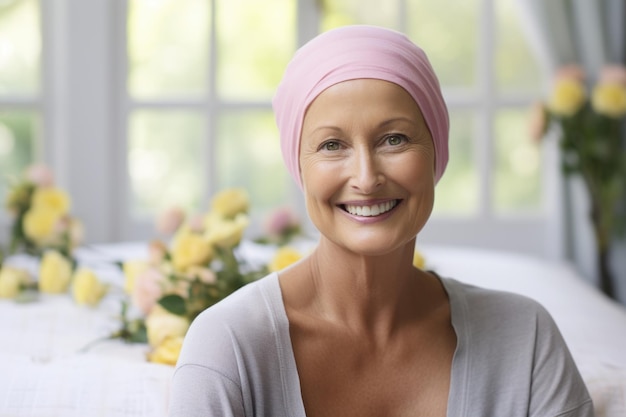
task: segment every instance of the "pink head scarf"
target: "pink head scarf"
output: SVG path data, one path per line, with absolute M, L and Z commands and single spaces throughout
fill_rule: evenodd
M 312 101 L 323 91 L 334 84 L 353 79 L 377 79 L 392 82 L 404 88 L 414 99 L 422 113 L 433 140 L 435 151 L 435 183 L 440 179 L 447 165 L 449 123 L 447 107 L 443 99 L 438 80 L 424 52 L 401 33 L 380 27 L 355 25 L 343 27 L 326 32 L 318 36 L 299 49 L 287 67 L 273 100 L 273 107 L 281 139 L 281 150 L 289 172 L 302 189 L 302 183 L 299 166 L 300 138 L 305 113 Z

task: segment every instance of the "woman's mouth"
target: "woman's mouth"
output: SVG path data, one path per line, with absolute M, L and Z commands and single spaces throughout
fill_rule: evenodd
M 367 217 L 375 217 L 390 211 L 395 207 L 396 207 L 400 200 L 392 200 L 376 204 L 360 205 L 348 204 L 342 205 L 342 208 L 349 213 L 356 216 Z

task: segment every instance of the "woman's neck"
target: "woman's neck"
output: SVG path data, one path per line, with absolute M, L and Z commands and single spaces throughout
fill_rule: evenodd
M 322 238 L 315 251 L 299 266 L 294 275 L 300 283 L 298 292 L 300 300 L 307 300 L 302 305 L 307 312 L 331 323 L 346 327 L 346 330 L 377 339 L 381 342 L 389 338 L 405 323 L 410 322 L 414 323 L 418 315 L 426 313 L 431 297 L 429 293 L 436 291 L 432 284 L 439 285 L 432 276 L 413 267 L 414 241 L 386 255 L 374 256 L 366 256 L 349 252 Z

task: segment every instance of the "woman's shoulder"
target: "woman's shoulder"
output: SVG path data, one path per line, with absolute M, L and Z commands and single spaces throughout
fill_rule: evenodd
M 588 415 L 588 409 L 591 405 L 588 393 L 557 325 L 548 311 L 538 301 L 521 294 L 485 288 L 448 278 L 441 280 L 449 295 L 453 326 L 457 334 L 457 349 L 455 356 L 457 379 L 463 381 L 457 388 L 464 398 L 469 398 L 471 409 L 480 410 L 479 415 L 513 415 L 520 410 L 527 410 L 523 415 L 565 415 L 564 410 L 580 410 L 575 415 Z
M 229 368 L 236 365 L 237 361 L 241 360 L 242 354 L 247 354 L 250 346 L 255 346 L 253 354 L 258 357 L 270 353 L 276 344 L 276 328 L 280 326 L 280 308 L 280 291 L 276 274 L 271 274 L 259 280 L 248 284 L 204 311 L 196 317 L 186 335 L 182 352 L 178 364 L 191 363 L 211 368 L 216 366 Z
M 245 285 L 215 304 L 203 311 L 194 321 L 200 324 L 206 323 L 211 324 L 216 321 L 233 325 L 238 323 L 245 325 L 255 318 L 263 317 L 267 311 L 268 303 L 272 303 L 276 301 L 276 292 L 280 293 L 280 288 L 278 284 L 277 274 L 273 273 Z
M 529 315 L 536 316 L 549 315 L 546 309 L 536 300 L 522 294 L 506 291 L 487 288 L 474 285 L 450 278 L 442 278 L 441 280 L 449 296 L 451 303 L 475 313 L 493 314 L 495 313 L 507 315 L 528 317 Z
M 285 318 L 280 313 L 282 307 L 277 275 L 271 274 L 245 286 L 203 312 L 194 320 L 186 335 L 173 378 L 172 404 L 174 409 L 181 410 L 179 415 L 189 415 L 189 408 L 201 410 L 203 415 L 244 415 L 244 409 L 271 410 L 267 415 L 280 415 L 273 412 L 274 408 L 283 405 L 283 389 L 286 385 L 283 381 L 297 373 L 288 374 L 289 367 L 285 352 L 288 341 L 288 326 Z M 262 392 L 268 395 L 254 395 Z
M 510 341 L 524 339 L 530 344 L 539 340 L 554 339 L 562 339 L 557 325 L 548 310 L 539 302 L 527 296 L 516 293 L 480 287 L 453 279 L 441 279 L 450 299 L 452 318 L 457 327 L 466 329 L 469 334 L 483 334 L 486 339 L 497 338 L 509 338 Z

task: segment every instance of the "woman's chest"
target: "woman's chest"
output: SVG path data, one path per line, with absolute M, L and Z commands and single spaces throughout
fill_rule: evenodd
M 405 345 L 400 348 L 376 349 L 364 343 L 351 342 L 338 338 L 334 340 L 311 340 L 294 338 L 293 345 L 303 401 L 307 417 L 326 416 L 413 416 L 446 416 L 451 380 L 452 362 L 457 339 L 452 330 L 451 334 L 432 335 L 428 340 Z

